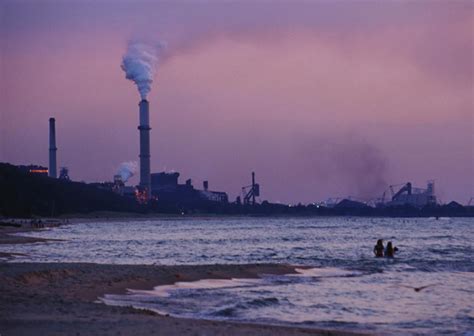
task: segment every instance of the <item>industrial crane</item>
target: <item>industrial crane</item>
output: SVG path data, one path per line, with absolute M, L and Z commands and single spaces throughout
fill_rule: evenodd
M 395 199 L 401 194 L 406 191 L 409 194 L 413 193 L 412 192 L 412 188 L 411 183 L 407 182 L 409 183 L 403 184 L 389 185 L 388 189 L 385 190 L 382 195 L 381 200 L 381 204 L 385 203 L 388 190 L 389 192 L 390 190 L 390 200 L 394 200 Z M 394 187 L 399 187 L 402 186 L 404 187 L 400 188 L 398 192 L 395 192 Z
M 260 189 L 259 184 L 255 183 L 255 174 L 256 173 L 252 172 L 252 183 L 251 185 L 242 187 L 242 193 L 245 205 L 250 205 L 248 204 L 255 205 L 256 203 L 256 197 L 260 196 Z
M 399 196 L 405 192 L 409 195 L 413 194 L 412 193 L 412 184 L 409 182 L 408 181 L 403 187 L 399 189 L 399 191 L 394 194 L 393 195 L 393 190 L 392 186 L 390 186 L 392 193 L 392 200 L 396 200 Z

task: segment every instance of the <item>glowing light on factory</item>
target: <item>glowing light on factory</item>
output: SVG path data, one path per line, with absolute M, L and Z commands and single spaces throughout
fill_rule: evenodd
M 31 173 L 46 174 L 48 173 L 48 169 L 30 169 L 29 172 Z

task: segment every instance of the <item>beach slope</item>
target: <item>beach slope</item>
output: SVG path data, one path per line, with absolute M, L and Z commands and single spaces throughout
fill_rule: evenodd
M 296 272 L 292 266 L 264 264 L 248 265 L 155 266 L 151 265 L 109 265 L 74 263 L 0 263 L 0 335 L 153 335 L 266 335 L 270 336 L 287 335 L 356 335 L 356 333 L 264 325 L 175 318 L 156 314 L 152 312 L 125 307 L 114 307 L 100 303 L 96 300 L 105 294 L 114 294 L 125 293 L 127 288 L 140 289 L 150 289 L 159 285 L 172 284 L 178 281 L 193 281 L 201 279 L 255 278 L 262 274 L 286 274 Z

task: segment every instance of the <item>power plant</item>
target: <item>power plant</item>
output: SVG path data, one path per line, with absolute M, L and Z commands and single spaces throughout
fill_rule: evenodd
M 137 168 L 136 162 L 124 162 L 121 166 L 126 165 L 114 178 L 114 182 L 92 183 L 98 187 L 112 190 L 123 196 L 134 197 L 141 203 L 148 203 L 151 199 L 170 204 L 179 204 L 188 206 L 201 205 L 205 202 L 218 203 L 228 203 L 228 195 L 224 192 L 209 190 L 209 181 L 204 181 L 202 190 L 194 188 L 190 179 L 186 180 L 185 184 L 178 184 L 179 173 L 151 173 L 150 136 L 149 103 L 146 99 L 142 99 L 139 104 L 139 159 L 139 184 L 135 187 L 125 185 L 129 177 L 133 176 L 134 172 Z M 399 185 L 391 185 L 383 194 L 381 198 L 368 202 L 355 200 L 351 197 L 331 199 L 325 202 L 318 204 L 328 208 L 352 208 L 373 207 L 380 208 L 402 206 L 409 206 L 420 208 L 438 204 L 435 192 L 435 186 L 434 181 L 429 181 L 426 188 L 414 188 L 410 182 Z M 57 178 L 57 156 L 55 118 L 50 117 L 49 122 L 49 169 L 39 166 L 22 166 L 22 170 L 27 171 L 31 174 L 47 175 L 52 178 Z M 255 172 L 251 172 L 251 185 L 242 187 L 242 197 L 237 197 L 236 204 L 241 204 L 253 206 L 258 205 L 256 198 L 260 196 L 260 185 L 256 183 Z M 60 180 L 70 181 L 67 167 L 61 167 Z
M 179 204 L 185 206 L 201 206 L 207 202 L 214 203 L 228 203 L 228 195 L 224 192 L 214 191 L 210 191 L 208 181 L 204 181 L 202 190 L 195 189 L 189 178 L 184 185 L 178 183 L 179 173 L 157 173 L 151 174 L 150 153 L 150 138 L 149 103 L 146 99 L 142 99 L 139 104 L 139 156 L 140 160 L 139 167 L 139 183 L 137 187 L 127 186 L 125 184 L 129 177 L 133 176 L 135 168 L 132 162 L 124 162 L 119 169 L 119 174 L 114 175 L 114 182 L 92 183 L 90 184 L 101 189 L 107 189 L 123 196 L 136 198 L 141 203 L 148 203 L 152 198 L 168 204 Z M 27 166 L 21 167 L 22 170 L 31 174 L 46 175 L 53 178 L 57 178 L 57 171 L 55 119 L 50 117 L 49 122 L 49 169 L 39 166 Z M 61 167 L 60 180 L 70 181 L 68 167 Z M 255 194 L 255 185 L 252 189 L 252 194 Z M 255 196 L 252 201 L 255 203 Z
M 149 125 L 149 103 L 146 99 L 142 99 L 139 104 L 139 124 L 138 128 L 140 135 L 140 179 L 139 188 L 141 193 L 143 193 L 144 198 L 145 202 L 149 200 L 151 196 L 151 180 L 150 157 L 150 131 L 151 129 Z
M 49 122 L 49 177 L 56 178 L 57 176 L 57 161 L 56 154 L 57 150 L 56 143 L 55 119 L 55 118 L 50 117 Z
M 140 168 L 135 161 L 123 162 L 114 176 L 113 182 L 88 183 L 85 192 L 91 194 L 92 198 L 86 195 L 77 197 L 82 203 L 77 206 L 80 211 L 88 211 L 96 206 L 117 211 L 116 205 L 120 203 L 118 212 L 126 208 L 135 211 L 139 209 L 167 213 L 182 213 L 265 214 L 304 214 L 345 216 L 349 215 L 364 216 L 433 216 L 437 218 L 443 216 L 474 216 L 474 209 L 471 205 L 472 199 L 466 207 L 453 201 L 447 204 L 440 204 L 435 194 L 435 181 L 428 181 L 426 188 L 416 188 L 411 182 L 389 186 L 381 198 L 365 201 L 351 197 L 330 199 L 325 202 L 304 205 L 300 203 L 296 205 L 266 202 L 256 200 L 261 194 L 260 184 L 256 182 L 255 172 L 251 172 L 251 184 L 243 187 L 241 196 L 238 196 L 235 202 L 230 202 L 227 193 L 219 191 L 210 191 L 208 179 L 203 181 L 202 190 L 193 186 L 191 179 L 187 179 L 184 183 L 179 183 L 178 179 L 180 175 L 178 172 L 169 172 L 151 173 L 150 160 L 150 141 L 149 102 L 143 98 L 139 104 L 139 110 Z M 81 189 L 85 182 L 70 182 L 68 167 L 62 167 L 59 179 L 57 177 L 55 118 L 49 119 L 49 169 L 38 165 L 18 166 L 19 170 L 27 174 L 47 179 L 53 177 L 61 188 Z M 107 202 L 102 205 L 93 204 L 81 209 L 81 207 L 99 194 L 95 194 L 98 188 Z M 135 186 L 124 185 L 139 169 L 140 173 L 139 184 Z M 110 193 L 103 193 L 104 189 Z

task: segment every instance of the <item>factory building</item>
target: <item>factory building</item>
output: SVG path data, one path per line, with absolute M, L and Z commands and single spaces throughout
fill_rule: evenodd
M 163 202 L 171 204 L 176 204 L 186 206 L 200 205 L 207 202 L 226 203 L 228 202 L 228 195 L 224 192 L 210 191 L 208 188 L 209 184 L 208 181 L 204 181 L 202 190 L 195 189 L 192 183 L 191 179 L 186 180 L 185 184 L 179 184 L 178 181 L 180 174 L 176 172 L 171 173 L 163 172 L 151 174 L 151 186 L 152 196 L 158 199 L 158 202 Z
M 208 189 L 209 185 L 208 181 L 204 181 L 203 184 L 203 190 L 199 190 L 199 191 L 201 198 L 210 201 L 214 202 L 227 203 L 228 201 L 228 197 L 226 193 L 225 192 L 209 191 Z
M 388 202 L 384 202 L 384 206 L 398 206 L 409 205 L 415 207 L 420 208 L 431 205 L 437 205 L 437 199 L 435 195 L 435 186 L 434 181 L 428 181 L 426 189 L 422 188 L 416 188 L 411 185 L 413 184 L 409 182 L 405 184 L 396 192 L 394 190 L 394 186 L 390 186 L 391 198 Z M 386 197 L 384 192 L 383 199 Z
M 96 187 L 100 189 L 110 190 L 122 196 L 133 198 L 137 197 L 137 189 L 136 187 L 128 186 L 125 185 L 120 175 L 114 175 L 114 181 L 112 182 L 108 182 L 90 183 L 90 185 L 94 185 Z
M 113 191 L 121 195 L 122 196 L 131 197 L 135 197 L 135 196 L 137 192 L 136 188 L 132 186 L 126 186 L 123 180 L 121 175 L 117 174 L 118 175 L 114 175 L 114 181 L 112 185 L 111 186 Z

